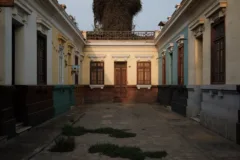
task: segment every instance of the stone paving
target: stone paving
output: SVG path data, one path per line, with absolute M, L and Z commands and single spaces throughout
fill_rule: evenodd
M 139 147 L 144 151 L 159 151 L 164 150 L 168 153 L 168 157 L 162 158 L 165 160 L 240 160 L 240 146 L 237 145 L 227 140 L 204 128 L 197 123 L 182 117 L 174 113 L 168 111 L 164 108 L 158 105 L 138 104 L 98 104 L 92 106 L 85 114 L 85 115 L 80 121 L 75 124 L 77 126 L 83 126 L 87 128 L 94 129 L 101 127 L 110 127 L 120 129 L 131 129 L 129 131 L 137 134 L 135 138 L 118 139 L 107 136 L 109 135 L 87 134 L 82 136 L 76 137 L 76 147 L 74 151 L 69 153 L 50 153 L 47 149 L 35 156 L 32 160 L 122 160 L 119 158 L 111 158 L 98 154 L 89 154 L 88 149 L 90 146 L 98 143 L 107 143 L 107 142 L 120 145 L 133 146 Z

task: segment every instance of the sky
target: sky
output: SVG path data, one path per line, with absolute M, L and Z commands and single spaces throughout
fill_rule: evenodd
M 159 29 L 158 24 L 161 21 L 166 21 L 168 16 L 171 16 L 175 9 L 175 5 L 179 3 L 180 3 L 181 0 L 142 0 L 143 7 L 141 12 L 134 18 L 134 23 L 136 26 L 135 30 L 142 31 L 146 31 L 157 30 Z M 88 31 L 93 29 L 93 19 L 92 4 L 93 0 L 58 0 L 60 4 L 66 4 L 67 6 L 67 13 L 73 15 L 76 19 L 78 23 L 79 27 L 80 30 L 84 30 Z

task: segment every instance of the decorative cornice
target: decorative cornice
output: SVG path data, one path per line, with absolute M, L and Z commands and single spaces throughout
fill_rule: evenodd
M 47 31 L 51 29 L 51 26 L 48 24 L 50 23 L 48 23 L 44 20 L 41 18 L 37 18 L 37 30 L 44 34 L 47 34 Z
M 204 25 L 204 20 L 205 19 L 201 18 L 197 20 L 196 20 L 191 24 L 189 28 L 190 28 L 191 31 L 195 30 L 197 28 L 202 25 Z
M 102 61 L 106 58 L 106 54 L 88 54 L 88 59 L 89 57 L 91 61 Z
M 210 18 L 211 23 L 214 23 L 215 20 L 221 17 L 225 16 L 225 13 L 227 6 L 228 5 L 226 0 L 217 0 L 217 2 L 212 5 L 208 10 L 205 15 L 209 20 Z
M 193 0 L 183 0 L 181 3 L 180 7 L 178 7 L 180 8 L 176 10 L 172 16 L 172 17 L 167 23 L 164 27 L 161 32 L 155 40 L 155 46 L 159 41 L 166 33 L 174 24 L 177 21 L 179 17 L 181 17 L 191 4 L 195 3 L 197 1 Z
M 67 46 L 70 48 L 75 48 L 75 45 L 73 43 L 69 42 L 68 41 Z
M 179 46 L 183 45 L 184 43 L 184 38 L 185 40 L 184 35 L 180 35 L 177 39 L 176 42 L 178 45 Z
M 49 2 L 52 6 L 53 7 L 57 10 L 58 14 L 62 17 L 69 26 L 71 26 L 71 27 L 75 32 L 78 37 L 80 37 L 80 38 L 84 44 L 85 46 L 86 42 L 83 37 L 79 32 L 79 29 L 78 28 L 71 19 L 70 19 L 68 14 L 64 11 L 63 11 L 59 5 L 58 1 L 56 0 L 49 0 L 46 2 Z M 44 3 L 46 3 L 45 1 Z
M 198 20 L 197 20 L 192 23 L 192 25 L 190 25 L 190 29 L 194 34 L 195 37 L 199 37 L 199 36 L 203 35 L 204 29 L 205 31 L 204 24 L 204 19 L 202 18 Z
M 28 6 L 27 3 L 23 3 L 18 0 L 15 0 L 14 3 L 15 6 L 13 7 L 15 8 L 16 5 L 18 7 L 16 8 L 21 8 L 27 15 L 31 15 L 32 11 Z
M 62 35 L 63 34 L 58 34 L 58 38 L 62 43 L 66 43 L 67 42 L 67 38 Z
M 173 52 L 174 44 L 175 43 L 170 43 L 167 49 L 168 53 L 172 53 Z
M 150 61 L 154 56 L 150 54 L 136 54 L 135 57 L 136 58 L 139 60 L 137 61 L 144 60 Z
M 28 18 L 27 18 L 30 14 L 31 16 L 32 11 L 28 6 L 26 2 L 26 4 L 21 2 L 18 0 L 17 0 L 13 3 L 15 4 L 12 10 L 12 16 L 19 21 L 19 22 L 24 24 L 27 23 Z
M 114 61 L 118 61 L 122 60 L 127 61 L 130 56 L 129 54 L 113 54 L 112 57 L 114 60 Z

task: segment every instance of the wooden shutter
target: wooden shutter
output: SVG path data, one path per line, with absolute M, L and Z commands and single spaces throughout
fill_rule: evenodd
M 184 83 L 184 45 L 180 45 L 182 46 L 179 46 L 178 51 L 178 83 L 179 85 L 183 85 Z
M 104 84 L 104 62 L 91 62 L 90 67 L 90 83 L 93 84 L 97 85 L 102 84 Z
M 41 34 L 41 32 L 37 32 L 37 83 L 42 85 L 46 85 L 47 83 L 47 53 L 46 54 L 47 50 L 47 40 L 45 35 Z
M 212 50 L 211 55 L 211 83 L 214 84 L 225 84 L 226 73 L 225 72 L 225 53 L 225 23 L 224 18 L 221 18 L 213 24 L 212 25 L 212 31 L 211 36 L 212 40 L 211 45 Z
M 137 62 L 137 84 L 140 85 L 150 85 L 151 83 L 151 62 Z

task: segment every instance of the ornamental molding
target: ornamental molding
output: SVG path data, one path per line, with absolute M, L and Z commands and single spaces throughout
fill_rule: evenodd
M 145 61 L 148 60 L 146 61 L 151 61 L 151 60 L 154 56 L 151 54 L 136 54 L 135 57 L 136 59 L 137 57 L 138 61 Z
M 190 29 L 194 34 L 195 37 L 199 37 L 199 36 L 203 35 L 204 29 L 205 31 L 204 23 L 204 19 L 202 18 L 200 19 L 196 21 L 195 20 L 191 26 L 190 24 Z
M 218 19 L 225 16 L 226 12 L 227 5 L 228 5 L 226 0 L 216 0 L 218 1 L 214 3 L 208 10 L 205 15 L 210 21 L 210 23 L 213 23 Z
M 118 54 L 120 55 L 115 54 L 113 56 L 112 54 L 112 59 L 113 57 L 114 61 L 127 61 L 130 57 L 130 55 L 128 54 Z
M 62 35 L 63 34 L 58 34 L 58 39 L 61 44 L 65 44 L 67 42 L 67 38 Z
M 166 54 L 166 49 L 163 49 L 161 53 L 161 57 L 164 57 Z
M 75 45 L 73 43 L 69 42 L 68 41 L 67 46 L 70 48 L 75 48 Z
M 48 30 L 52 29 L 51 28 L 51 27 L 46 21 L 41 18 L 37 18 L 37 30 L 41 32 L 43 34 L 47 35 Z
M 167 51 L 169 54 L 173 53 L 174 45 L 174 43 L 170 43 L 167 49 Z
M 85 56 L 84 54 L 80 53 L 80 62 L 82 62 Z
M 184 35 L 180 35 L 177 39 L 176 42 L 178 46 L 179 47 L 184 44 L 184 39 L 185 41 Z
M 16 0 L 14 4 L 14 6 L 12 10 L 12 17 L 18 21 L 19 22 L 23 24 L 26 24 L 28 19 L 28 16 L 31 15 L 32 11 L 26 4 L 19 2 L 21 1 Z
M 90 58 L 91 61 L 104 61 L 105 57 L 106 59 L 106 54 L 90 54 L 89 53 L 88 58 Z

